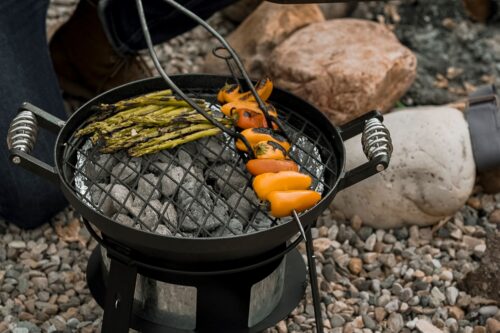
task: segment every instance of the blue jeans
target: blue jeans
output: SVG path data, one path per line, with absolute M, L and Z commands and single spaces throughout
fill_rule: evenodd
M 5 142 L 9 125 L 22 102 L 27 101 L 49 112 L 62 119 L 66 119 L 61 94 L 53 68 L 47 45 L 45 21 L 49 0 L 0 0 L 0 143 L 0 210 L 0 217 L 23 228 L 33 228 L 46 222 L 67 204 L 59 189 L 46 180 L 12 164 L 9 160 L 9 153 Z M 101 3 L 102 16 L 110 41 L 118 51 L 129 53 L 144 47 L 144 43 L 137 32 L 139 27 L 134 0 L 112 0 Z M 160 0 L 144 0 L 144 6 L 149 18 L 155 22 L 151 30 L 155 42 L 164 41 L 192 28 L 194 24 L 173 11 Z M 53 166 L 53 157 L 55 136 L 45 131 L 40 131 L 33 155 Z M 234 0 L 186 0 L 180 1 L 205 18 Z

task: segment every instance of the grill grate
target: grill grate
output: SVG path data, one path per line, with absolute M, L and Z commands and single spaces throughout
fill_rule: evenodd
M 172 150 L 166 150 L 139 158 L 129 158 L 124 151 L 108 155 L 98 153 L 99 145 L 93 146 L 87 138 L 72 137 L 67 142 L 63 164 L 63 176 L 87 205 L 115 221 L 148 232 L 153 232 L 167 236 L 184 237 L 231 237 L 265 230 L 279 224 L 289 222 L 291 218 L 275 219 L 267 214 L 265 206 L 258 201 L 253 192 L 250 175 L 245 168 L 246 156 L 235 149 L 233 139 L 224 133 L 219 135 L 189 143 Z M 327 193 L 337 177 L 337 167 L 333 148 L 322 132 L 304 116 L 277 103 L 273 103 L 278 110 L 292 144 L 290 155 L 299 165 L 302 171 L 312 176 L 314 190 Z M 212 109 L 218 108 L 216 101 L 216 90 L 191 89 L 186 91 L 191 96 L 205 99 Z

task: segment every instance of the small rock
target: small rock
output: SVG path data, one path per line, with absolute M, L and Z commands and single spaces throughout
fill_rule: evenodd
M 466 235 L 465 235 L 462 240 L 463 242 L 467 247 L 470 251 L 473 251 L 476 246 L 485 244 L 484 240 Z
M 487 332 L 490 333 L 500 333 L 500 321 L 497 320 L 492 318 L 489 318 L 486 322 Z
M 489 220 L 491 223 L 500 224 L 500 209 L 496 209 L 490 214 L 489 219 Z
M 444 332 L 429 322 L 421 319 L 416 322 L 416 328 L 422 333 L 442 333 Z
M 460 308 L 456 306 L 451 306 L 448 310 L 449 315 L 457 320 L 462 320 L 464 317 L 464 311 Z
M 345 321 L 343 317 L 338 314 L 334 314 L 331 319 L 330 321 L 333 328 L 340 327 L 342 327 L 345 323 Z
M 330 239 L 326 238 L 317 238 L 319 239 L 314 239 L 313 242 L 314 251 L 317 251 L 322 253 L 328 249 L 332 245 L 332 241 Z
M 384 307 L 387 312 L 391 314 L 395 312 L 399 309 L 399 300 L 395 299 L 387 303 L 385 307 Z
M 375 319 L 378 320 L 376 321 L 380 323 L 385 319 L 386 315 L 386 312 L 384 308 L 382 307 L 377 307 L 374 309 Z
M 489 306 L 484 306 L 480 308 L 478 312 L 482 315 L 486 317 L 491 317 L 496 315 L 498 311 L 498 307 L 496 306 L 491 305 Z
M 388 319 L 388 327 L 391 332 L 400 332 L 403 327 L 404 327 L 404 321 L 402 315 L 398 313 L 391 313 Z
M 22 249 L 26 248 L 26 242 L 22 241 L 12 241 L 8 243 L 8 247 L 11 249 Z
M 351 272 L 352 273 L 358 275 L 362 270 L 362 260 L 358 258 L 352 258 L 349 263 L 349 269 Z
M 446 298 L 449 304 L 451 305 L 455 305 L 456 303 L 457 298 L 459 294 L 459 292 L 457 288 L 453 286 L 452 287 L 448 287 L 446 290 Z
M 376 236 L 377 235 L 373 234 L 372 235 L 368 237 L 368 238 L 365 242 L 365 247 L 364 245 L 365 250 L 372 252 L 374 248 L 376 243 Z
M 362 314 L 362 316 L 363 322 L 365 327 L 369 329 L 374 330 L 377 328 L 377 325 L 375 321 L 367 314 Z

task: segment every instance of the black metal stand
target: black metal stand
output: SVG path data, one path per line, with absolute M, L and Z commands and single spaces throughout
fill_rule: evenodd
M 310 227 L 305 231 L 306 237 L 306 251 L 307 255 L 308 267 L 311 289 L 316 323 L 316 331 L 319 333 L 323 333 L 323 322 L 321 308 L 319 291 L 316 268 L 314 252 L 313 245 L 313 241 Z
M 151 271 L 125 263 L 111 256 L 109 273 L 103 263 L 100 247 L 97 247 L 91 255 L 87 269 L 87 281 L 92 294 L 98 303 L 104 308 L 103 333 L 117 333 L 128 332 L 129 328 L 145 333 L 257 333 L 273 326 L 288 315 L 300 302 L 304 295 L 306 284 L 306 268 L 302 257 L 296 248 L 286 255 L 285 270 L 282 295 L 276 307 L 265 319 L 251 327 L 248 327 L 249 312 L 251 289 L 254 284 L 270 274 L 280 262 L 253 270 L 223 276 L 178 276 L 172 275 L 166 276 L 162 273 Z M 180 329 L 172 326 L 168 316 L 149 316 L 145 313 L 139 301 L 133 299 L 137 274 L 174 284 L 195 286 L 197 290 L 196 317 L 196 328 L 190 329 Z
M 113 283 L 108 283 L 108 288 L 105 299 L 103 323 L 102 326 L 102 332 L 125 333 L 129 333 L 130 321 L 132 310 L 137 272 L 137 268 L 133 265 L 128 265 L 116 259 L 111 257 L 111 262 L 110 266 L 109 279 Z

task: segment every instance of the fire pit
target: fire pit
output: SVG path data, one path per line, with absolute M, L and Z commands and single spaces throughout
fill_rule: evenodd
M 322 194 L 322 200 L 313 208 L 289 218 L 274 219 L 253 195 L 250 178 L 243 167 L 245 158 L 234 146 L 233 138 L 226 133 L 137 159 L 121 153 L 103 155 L 87 138 L 74 135 L 95 112 L 95 105 L 109 103 L 154 91 L 170 88 L 188 102 L 193 97 L 205 99 L 212 110 L 217 111 L 216 93 L 228 80 L 239 78 L 203 75 L 181 75 L 170 78 L 159 68 L 163 78 L 155 78 L 134 82 L 109 91 L 86 103 L 65 122 L 26 102 L 10 126 L 8 141 L 12 161 L 58 184 L 69 201 L 81 215 L 89 231 L 100 245 L 94 252 L 88 265 L 87 278 L 93 296 L 104 307 L 103 332 L 127 332 L 131 328 L 145 332 L 258 332 L 273 325 L 290 313 L 301 299 L 305 289 L 306 267 L 296 247 L 302 240 L 306 240 L 310 279 L 314 298 L 317 330 L 322 332 L 322 325 L 310 228 L 339 191 L 383 170 L 388 166 L 392 148 L 389 135 L 378 112 L 372 112 L 339 128 L 334 127 L 321 112 L 300 98 L 276 88 L 268 101 L 278 110 L 280 124 L 293 147 L 289 156 L 313 179 L 313 188 Z M 55 167 L 46 164 L 30 155 L 36 140 L 38 125 L 58 134 L 55 149 Z M 349 171 L 344 170 L 345 154 L 343 141 L 363 132 L 362 144 L 369 162 Z M 242 75 L 250 82 L 243 68 Z

